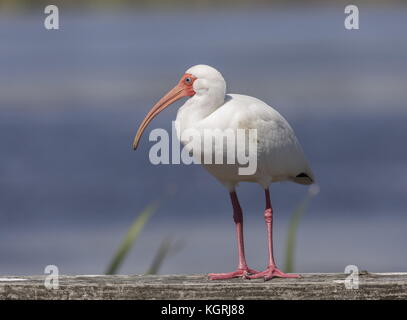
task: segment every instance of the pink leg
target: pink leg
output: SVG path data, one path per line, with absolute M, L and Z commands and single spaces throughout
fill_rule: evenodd
M 236 278 L 240 277 L 244 278 L 249 274 L 253 274 L 259 271 L 248 268 L 245 257 L 244 247 L 243 232 L 243 217 L 241 208 L 235 191 L 230 193 L 233 209 L 233 216 L 236 227 L 236 231 L 238 248 L 238 259 L 239 257 L 238 267 L 236 271 L 228 273 L 217 273 L 219 274 L 212 273 L 208 275 L 210 280 L 215 280 Z
M 273 237 L 272 233 L 273 217 L 273 212 L 271 204 L 270 197 L 269 189 L 265 189 L 266 203 L 266 208 L 264 214 L 267 229 L 268 247 L 268 266 L 266 270 L 246 277 L 250 279 L 260 278 L 264 278 L 264 280 L 268 280 L 274 277 L 293 278 L 299 278 L 300 276 L 296 274 L 287 274 L 278 269 L 276 266 L 273 254 Z

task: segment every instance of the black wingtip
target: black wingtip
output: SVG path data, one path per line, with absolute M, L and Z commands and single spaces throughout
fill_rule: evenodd
M 312 178 L 307 174 L 303 172 L 299 174 L 294 178 L 298 178 L 302 180 L 297 180 L 298 183 L 305 184 L 312 184 L 314 183 L 314 179 Z

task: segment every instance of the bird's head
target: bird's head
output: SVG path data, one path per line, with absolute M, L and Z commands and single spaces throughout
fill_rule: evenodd
M 136 149 L 143 132 L 156 115 L 158 115 L 163 110 L 176 101 L 184 97 L 199 96 L 213 96 L 220 95 L 224 97 L 226 90 L 226 83 L 221 73 L 214 68 L 206 65 L 197 65 L 188 69 L 182 77 L 176 86 L 172 89 L 157 102 L 148 113 L 139 127 L 133 142 L 133 148 Z

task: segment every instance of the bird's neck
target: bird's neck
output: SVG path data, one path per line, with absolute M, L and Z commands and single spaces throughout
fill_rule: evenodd
M 193 127 L 211 114 L 222 105 L 224 104 L 225 98 L 224 94 L 213 95 L 215 94 L 208 95 L 210 94 L 200 95 L 196 94 L 185 102 L 185 103 L 178 111 L 176 120 L 179 124 L 182 129 L 185 129 Z

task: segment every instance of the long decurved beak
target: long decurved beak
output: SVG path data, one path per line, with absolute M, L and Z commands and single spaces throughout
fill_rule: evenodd
M 138 146 L 141 137 L 144 131 L 148 125 L 153 119 L 153 118 L 170 105 L 183 97 L 192 95 L 188 91 L 187 87 L 186 87 L 180 82 L 171 90 L 155 104 L 146 116 L 139 127 L 136 135 L 133 142 L 133 149 L 136 150 Z

